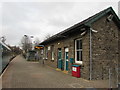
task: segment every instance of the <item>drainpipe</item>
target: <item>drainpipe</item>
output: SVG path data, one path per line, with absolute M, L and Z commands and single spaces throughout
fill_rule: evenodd
M 90 37 L 90 80 L 92 80 L 92 66 L 93 68 L 92 61 L 92 32 L 95 33 L 99 32 L 91 28 L 89 28 L 89 31 L 90 35 L 89 33 Z
M 92 31 L 90 27 L 89 33 L 90 31 L 90 80 L 92 80 L 92 34 L 91 36 Z

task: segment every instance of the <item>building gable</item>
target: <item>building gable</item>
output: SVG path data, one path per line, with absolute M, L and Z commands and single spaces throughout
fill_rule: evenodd
M 112 17 L 113 20 L 120 29 L 120 21 L 118 17 L 112 8 L 113 7 L 110 7 L 92 16 L 87 19 L 82 21 L 83 22 L 78 23 L 63 31 L 55 35 L 54 35 L 41 43 L 39 44 L 46 44 L 46 43 L 61 39 L 62 38 L 63 38 L 67 35 L 68 35 L 72 33 L 74 33 L 78 31 L 78 27 L 79 29 L 81 32 L 81 34 L 84 30 L 81 28 L 90 27 L 91 27 L 92 23 L 96 21 L 101 18 L 107 14 L 110 15 L 110 14 L 113 15 L 113 19 Z

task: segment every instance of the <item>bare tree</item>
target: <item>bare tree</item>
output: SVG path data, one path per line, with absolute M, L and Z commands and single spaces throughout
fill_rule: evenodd
M 29 36 L 28 35 L 24 35 L 22 38 L 21 42 L 22 46 L 22 48 L 26 53 L 27 51 L 32 49 L 32 42 Z
M 35 46 L 39 45 L 40 41 L 38 37 L 36 37 L 35 40 L 34 44 L 35 42 Z

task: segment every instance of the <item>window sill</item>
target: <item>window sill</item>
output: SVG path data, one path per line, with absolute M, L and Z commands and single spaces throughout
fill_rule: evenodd
M 75 64 L 83 65 L 83 61 L 75 61 Z

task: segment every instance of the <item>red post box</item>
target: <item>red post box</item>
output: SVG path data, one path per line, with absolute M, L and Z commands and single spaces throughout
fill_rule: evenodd
M 72 65 L 72 76 L 79 78 L 80 76 L 80 65 Z

